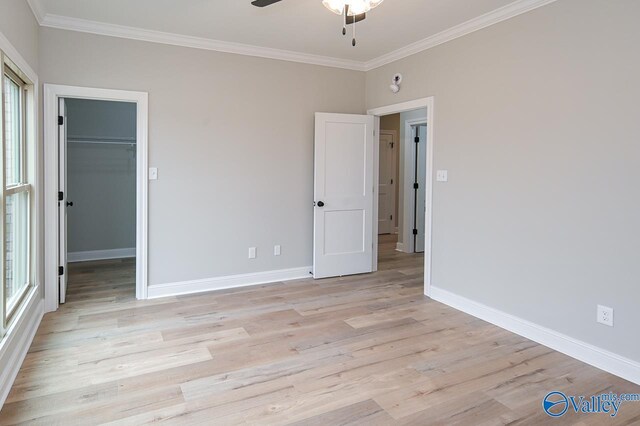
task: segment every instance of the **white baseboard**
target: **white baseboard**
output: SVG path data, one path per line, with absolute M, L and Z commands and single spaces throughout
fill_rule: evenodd
M 35 335 L 44 314 L 44 302 L 37 291 L 34 291 L 18 316 L 19 319 L 10 327 L 0 347 L 0 410 L 6 399 L 17 376 Z
M 397 242 L 396 244 L 396 248 L 395 250 L 400 252 L 404 252 L 404 244 L 400 242 Z
M 136 257 L 136 247 L 132 248 L 127 248 L 103 250 L 76 252 L 71 252 L 67 254 L 67 262 L 79 262 L 99 260 L 103 260 Z
M 547 328 L 466 298 L 437 287 L 431 286 L 430 291 L 431 298 L 454 308 L 548 347 L 600 369 L 640 385 L 640 363 Z
M 261 272 L 255 273 L 226 276 L 196 280 L 171 283 L 150 285 L 148 289 L 148 299 L 171 296 L 189 294 L 241 287 L 292 280 L 312 277 L 310 273 L 312 266 L 305 267 Z

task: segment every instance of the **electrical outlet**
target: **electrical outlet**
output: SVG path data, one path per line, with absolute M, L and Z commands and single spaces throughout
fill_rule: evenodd
M 251 259 L 255 259 L 257 255 L 257 251 L 256 247 L 250 247 L 249 250 L 248 258 Z
M 608 326 L 613 327 L 614 325 L 614 312 L 613 308 L 608 307 L 599 305 L 597 307 L 597 322 Z
M 280 256 L 281 254 L 281 246 L 279 245 L 275 245 L 274 248 L 274 256 Z

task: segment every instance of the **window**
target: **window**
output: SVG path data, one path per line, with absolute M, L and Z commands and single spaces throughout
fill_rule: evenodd
M 1 306 L 2 320 L 2 333 L 12 320 L 32 285 L 30 266 L 31 262 L 31 210 L 32 188 L 29 182 L 29 150 L 27 144 L 27 96 L 30 85 L 20 76 L 21 72 L 9 61 L 2 56 L 0 63 L 2 67 L 2 111 L 2 167 L 4 174 L 0 174 L 2 185 L 0 208 L 4 216 L 0 223 L 2 239 L 2 263 L 2 302 Z

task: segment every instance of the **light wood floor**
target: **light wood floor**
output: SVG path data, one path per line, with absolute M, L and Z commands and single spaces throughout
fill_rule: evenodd
M 585 396 L 603 392 L 640 392 L 639 387 L 422 296 L 422 256 L 395 253 L 393 239 L 385 237 L 381 246 L 380 273 L 317 281 L 311 279 L 213 293 L 140 302 L 134 299 L 134 264 L 130 261 L 111 261 L 71 265 L 68 302 L 60 310 L 45 317 L 0 416 L 0 424 L 83 424 L 112 423 L 138 425 L 162 421 L 172 424 L 279 424 L 318 425 L 359 424 L 449 424 L 478 425 L 511 424 L 640 424 L 640 403 L 625 404 L 614 421 L 603 415 L 569 415 L 553 420 L 541 411 L 541 398 L 552 390 Z

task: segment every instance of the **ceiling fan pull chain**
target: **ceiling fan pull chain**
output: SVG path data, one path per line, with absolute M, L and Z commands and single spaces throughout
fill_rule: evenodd
M 353 33 L 352 46 L 356 47 L 356 16 L 354 15 L 353 29 Z
M 343 10 L 343 22 L 342 35 L 344 36 L 346 35 L 347 15 L 347 7 L 349 6 L 345 6 Z

